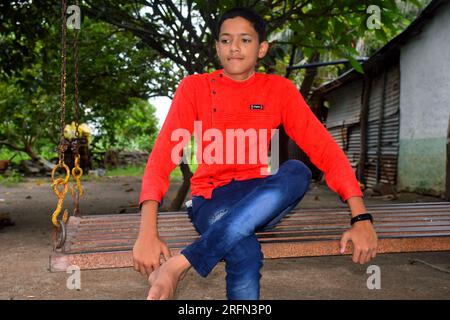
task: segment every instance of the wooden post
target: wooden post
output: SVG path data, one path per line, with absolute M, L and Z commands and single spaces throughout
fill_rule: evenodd
M 387 78 L 388 70 L 386 69 L 384 70 L 383 79 L 383 83 L 381 103 L 380 107 L 378 123 L 377 147 L 377 152 L 376 175 L 376 184 L 380 183 L 381 178 L 382 174 L 382 135 L 383 129 L 384 113 L 386 96 Z
M 363 85 L 363 90 L 361 102 L 360 125 L 360 150 L 358 166 L 358 178 L 359 182 L 365 184 L 365 166 L 367 150 L 367 131 L 368 123 L 369 103 L 371 87 L 372 80 L 370 76 L 367 72 L 364 74 Z
M 445 198 L 450 201 L 450 115 L 449 117 L 447 134 L 446 153 L 446 181 Z

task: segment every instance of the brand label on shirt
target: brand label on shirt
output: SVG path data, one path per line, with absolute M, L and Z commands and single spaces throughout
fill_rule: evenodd
M 251 104 L 250 107 L 251 110 L 263 110 L 263 108 L 264 108 L 262 104 Z

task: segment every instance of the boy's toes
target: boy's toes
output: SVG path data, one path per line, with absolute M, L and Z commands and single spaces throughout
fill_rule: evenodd
M 147 300 L 159 300 L 161 296 L 161 290 L 157 287 L 152 286 L 150 290 L 148 295 Z
M 152 293 L 148 295 L 147 300 L 159 300 L 159 296 L 153 293 Z

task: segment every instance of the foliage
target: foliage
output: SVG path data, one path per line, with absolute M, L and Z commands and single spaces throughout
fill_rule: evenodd
M 153 96 L 172 96 L 177 84 L 186 73 L 204 72 L 221 67 L 215 55 L 214 40 L 218 18 L 226 10 L 237 5 L 251 7 L 264 16 L 271 34 L 269 54 L 259 63 L 258 70 L 290 76 L 293 81 L 300 83 L 307 79 L 305 71 L 288 74 L 286 66 L 313 61 L 347 58 L 355 69 L 362 71 L 356 60 L 363 53 L 358 50 L 358 43 L 364 42 L 366 49 L 365 54 L 370 54 L 397 34 L 414 18 L 416 11 L 430 0 L 399 1 L 391 0 L 324 0 L 318 1 L 306 0 L 286 1 L 186 0 L 176 1 L 138 0 L 123 2 L 108 0 L 80 1 L 82 20 L 79 40 L 81 121 L 94 126 L 94 142 L 97 148 L 151 148 L 157 129 L 153 107 L 146 101 Z M 0 1 L 0 146 L 25 152 L 32 157 L 51 150 L 57 143 L 59 137 L 60 25 L 60 10 L 58 2 L 47 0 L 38 1 Z M 74 72 L 71 43 L 75 34 L 69 30 L 67 105 L 66 124 L 74 120 L 73 76 Z M 368 29 L 366 24 L 369 14 L 366 9 L 370 4 L 381 7 L 381 29 Z M 327 67 L 321 70 L 315 84 L 345 71 L 348 65 Z
M 142 177 L 142 176 L 144 172 L 145 166 L 130 166 L 126 167 L 120 167 L 109 169 L 105 172 L 107 177 L 126 176 Z
M 97 128 L 97 140 L 108 146 L 120 141 L 116 147 L 126 147 L 126 142 L 130 142 L 133 146 L 149 149 L 158 130 L 154 113 L 155 109 L 147 101 L 151 96 L 167 95 L 171 82 L 165 80 L 168 72 L 172 69 L 170 63 L 159 64 L 152 48 L 140 46 L 140 40 L 128 32 L 120 32 L 114 27 L 103 22 L 96 22 L 85 17 L 79 37 L 79 58 L 80 122 L 86 122 Z M 58 142 L 60 133 L 59 95 L 60 77 L 59 36 L 57 6 L 48 7 L 53 15 L 47 16 L 44 23 L 36 23 L 41 17 L 35 6 L 28 4 L 24 0 L 23 6 L 7 10 L 8 14 L 0 24 L 0 48 L 2 48 L 0 74 L 0 148 L 5 147 L 17 151 L 24 152 L 33 158 L 44 152 L 48 153 L 49 146 L 53 145 L 53 151 Z M 68 43 L 66 124 L 74 120 L 74 68 L 72 42 L 74 38 L 73 31 L 68 31 Z M 41 37 L 36 37 L 26 28 L 12 28 L 18 23 L 32 24 L 26 19 L 20 19 L 17 13 L 25 11 L 31 14 L 30 20 L 36 22 L 35 30 Z
M 98 127 L 99 133 L 97 136 L 97 145 L 100 149 L 105 151 L 111 148 L 117 148 L 123 150 L 150 150 L 156 139 L 158 128 L 157 119 L 154 114 L 154 107 L 150 105 L 147 101 L 140 99 L 129 99 L 130 106 L 126 108 L 113 110 L 114 114 L 108 119 L 104 119 L 103 123 Z
M 4 175 L 0 175 L 0 184 L 6 187 L 12 187 L 19 183 L 24 181 L 24 175 L 19 172 L 15 170 L 13 170 L 8 173 L 9 174 Z

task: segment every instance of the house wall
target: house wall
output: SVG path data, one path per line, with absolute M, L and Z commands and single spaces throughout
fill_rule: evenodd
M 366 143 L 367 151 L 365 165 L 365 187 L 373 187 L 380 183 L 385 184 L 396 185 L 399 129 L 399 63 L 392 60 L 392 64 L 385 64 L 383 70 L 373 77 L 370 91 Z M 326 125 L 329 132 L 347 155 L 355 172 L 359 162 L 361 146 L 360 122 L 363 81 L 361 77 L 325 94 L 323 98 L 330 103 Z
M 400 90 L 399 85 L 399 64 L 388 65 L 385 62 L 383 71 L 373 77 L 370 95 L 367 129 L 367 149 L 365 169 L 366 186 L 373 187 L 378 184 L 383 184 L 396 185 L 397 168 L 397 164 L 399 144 L 399 94 Z
M 445 191 L 446 163 L 446 141 L 450 112 L 450 4 L 444 4 L 436 13 L 434 17 L 426 23 L 421 33 L 411 39 L 402 47 L 400 57 L 401 74 L 400 111 L 400 134 L 397 185 L 399 190 L 415 191 L 433 194 L 441 194 Z
M 346 154 L 355 172 L 358 163 L 360 148 L 360 112 L 361 104 L 362 82 L 361 80 L 355 80 L 334 90 L 327 94 L 323 97 L 329 102 L 330 106 L 326 122 L 327 129 Z

